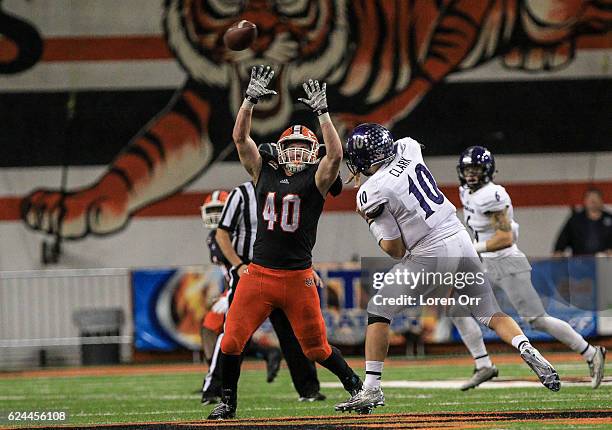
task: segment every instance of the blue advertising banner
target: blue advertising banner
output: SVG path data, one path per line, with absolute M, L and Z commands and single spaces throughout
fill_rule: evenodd
M 594 257 L 575 257 L 571 259 L 555 259 L 532 262 L 532 270 L 531 277 L 533 285 L 541 299 L 545 309 L 548 314 L 568 322 L 578 333 L 585 337 L 597 336 L 597 305 L 596 266 Z M 505 295 L 501 290 L 496 289 L 495 294 L 502 310 L 512 317 L 517 321 L 528 338 L 535 340 L 553 340 L 553 337 L 546 333 L 534 330 L 529 324 L 522 320 Z M 497 335 L 491 330 L 481 325 L 485 340 L 494 340 L 498 339 Z M 459 341 L 460 337 L 454 328 L 453 333 L 453 339 Z
M 160 270 L 158 271 L 136 271 L 132 272 L 132 296 L 134 323 L 135 332 L 134 341 L 134 345 L 137 350 L 148 351 L 152 350 L 163 351 L 170 351 L 176 349 L 177 345 L 175 341 L 167 334 L 160 324 L 155 312 L 156 306 L 155 306 L 160 294 L 167 282 L 176 272 L 176 270 Z
M 200 330 L 210 297 L 217 297 L 224 287 L 223 272 L 216 267 L 212 267 L 206 272 L 190 269 L 144 270 L 132 271 L 132 290 L 135 339 L 134 346 L 138 351 L 172 351 L 181 347 L 196 350 L 200 349 Z
M 360 265 L 355 263 L 345 263 L 343 264 L 321 264 L 317 266 L 317 270 L 325 284 L 325 288 L 319 290 L 329 342 L 338 345 L 359 345 L 364 343 L 367 324 L 367 304 L 371 296 L 362 286 L 360 280 L 362 274 Z M 411 333 L 422 334 L 421 308 L 409 308 L 396 316 L 391 323 L 391 345 L 404 343 L 404 334 Z
M 203 272 L 191 269 L 139 270 L 132 272 L 132 283 L 136 349 L 142 351 L 171 351 L 181 347 L 195 350 L 200 348 L 200 330 L 201 322 L 211 302 L 211 297 L 216 297 L 224 287 L 223 273 L 214 266 Z M 593 258 L 575 258 L 570 260 L 558 259 L 532 262 L 532 282 L 541 299 L 547 313 L 566 321 L 585 337 L 597 335 L 596 304 L 596 266 Z M 339 345 L 358 345 L 364 343 L 367 324 L 367 304 L 371 295 L 360 283 L 361 270 L 359 263 L 317 264 L 317 269 L 326 286 L 319 291 L 324 317 L 330 342 Z M 448 321 L 444 319 L 442 310 L 432 307 L 413 306 L 406 309 L 395 317 L 392 323 L 391 344 L 402 344 L 409 335 L 419 336 L 426 342 L 461 341 L 455 329 L 444 328 Z M 501 290 L 495 290 L 496 296 L 502 309 L 516 320 L 529 338 L 536 340 L 552 340 L 549 335 L 534 330 L 522 320 Z M 498 339 L 494 333 L 483 326 L 483 334 L 486 340 Z M 270 323 L 265 323 L 261 330 L 263 336 L 273 335 Z

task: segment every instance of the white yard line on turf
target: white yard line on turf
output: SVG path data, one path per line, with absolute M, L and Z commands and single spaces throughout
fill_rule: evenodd
M 404 388 L 427 389 L 458 389 L 466 382 L 463 380 L 431 381 L 420 381 L 392 380 L 382 382 L 382 388 Z M 481 384 L 478 388 L 492 389 L 511 388 L 541 388 L 542 386 L 539 382 L 533 381 L 509 380 L 499 380 L 497 381 L 491 381 Z M 340 388 L 343 386 L 338 382 L 323 382 L 320 387 L 327 388 Z M 590 382 L 562 382 L 562 386 L 590 386 Z

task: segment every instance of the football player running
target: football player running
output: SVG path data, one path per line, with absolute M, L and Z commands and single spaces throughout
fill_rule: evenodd
M 472 233 L 476 249 L 482 257 L 490 281 L 493 287 L 502 289 L 522 319 L 535 329 L 549 334 L 583 357 L 589 366 L 591 377 L 591 386 L 595 389 L 599 386 L 604 375 L 604 367 L 606 351 L 604 347 L 591 345 L 566 322 L 547 314 L 540 299 L 531 282 L 531 267 L 524 253 L 520 251 L 515 243 L 518 237 L 518 226 L 513 217 L 513 208 L 511 200 L 504 187 L 493 182 L 493 178 L 496 171 L 493 154 L 482 146 L 471 146 L 460 154 L 457 170 L 460 183 L 459 191 L 463 209 L 464 222 Z M 464 391 L 473 388 L 497 375 L 498 371 L 491 361 L 486 350 L 479 325 L 472 317 L 458 316 L 451 317 L 464 343 L 475 360 L 475 370 L 473 376 L 460 388 Z
M 492 329 L 507 343 L 519 350 L 522 358 L 537 375 L 544 386 L 553 391 L 560 390 L 559 376 L 553 367 L 530 343 L 515 321 L 501 312 L 485 276 L 477 276 L 484 271 L 469 235 L 457 217 L 455 207 L 438 188 L 434 179 L 423 160 L 420 143 L 410 138 L 404 138 L 395 142 L 389 130 L 378 124 L 367 123 L 357 126 L 349 136 L 346 149 L 347 165 L 355 176 L 362 174 L 370 177 L 357 191 L 357 206 L 359 214 L 365 219 L 380 248 L 390 256 L 401 261 L 391 270 L 413 273 L 431 273 L 474 274 L 473 278 L 482 280 L 468 285 L 451 287 L 453 296 L 460 294 L 476 299 L 467 310 L 479 321 Z M 338 411 L 360 410 L 384 405 L 384 395 L 380 385 L 389 342 L 389 326 L 392 318 L 406 306 L 393 300 L 401 296 L 415 297 L 430 294 L 437 286 L 420 281 L 412 285 L 395 283 L 382 286 L 368 304 L 368 325 L 366 333 L 366 377 L 362 389 L 346 401 L 335 406 Z
M 282 309 L 287 317 L 304 353 L 308 359 L 316 361 L 336 375 L 350 394 L 356 394 L 361 388 L 361 380 L 348 365 L 337 349 L 329 345 L 312 268 L 312 249 L 315 243 L 317 226 L 327 194 L 338 176 L 342 155 L 342 144 L 327 110 L 326 85 L 310 79 L 304 86 L 307 98 L 298 99 L 317 113 L 327 151 L 325 156 L 319 160 L 317 156 L 319 144 L 316 135 L 304 126 L 294 124 L 282 134 L 277 143 L 278 157 L 272 157 L 258 151 L 257 146 L 250 136 L 251 120 L 254 106 L 260 98 L 276 94 L 267 87 L 275 73 L 268 67 L 261 66 L 253 68 L 245 99 L 238 113 L 233 132 L 233 138 L 242 164 L 253 178 L 258 209 L 256 238 L 253 249 L 253 259 L 240 279 L 225 322 L 225 335 L 221 343 L 222 399 L 211 413 L 209 419 L 234 418 L 237 405 L 237 386 L 240 370 L 240 356 L 247 341 L 258 326 L 276 309 Z

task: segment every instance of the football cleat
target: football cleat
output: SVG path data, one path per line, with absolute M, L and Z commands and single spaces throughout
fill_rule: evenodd
M 604 374 L 604 369 L 606 353 L 607 352 L 605 348 L 601 346 L 596 346 L 595 349 L 596 351 L 594 355 L 592 360 L 588 362 L 591 378 L 592 378 L 591 383 L 592 388 L 594 389 L 598 388 L 603 378 Z
M 385 403 L 384 394 L 381 388 L 370 388 L 363 385 L 362 389 L 346 401 L 338 404 L 334 407 L 336 411 L 346 412 L 355 411 L 362 414 L 369 414 L 373 408 L 380 406 L 384 406 Z
M 214 394 L 202 393 L 201 404 L 203 405 L 207 405 L 211 404 L 218 403 L 220 399 L 220 397 Z
M 222 395 L 221 400 L 210 413 L 207 419 L 210 420 L 219 420 L 230 419 L 235 418 L 235 414 L 237 406 L 236 396 L 232 392 L 232 390 L 224 390 Z
M 206 390 L 200 390 L 201 398 L 201 404 L 204 405 L 215 404 L 219 402 L 222 394 L 222 389 L 221 385 L 214 377 L 212 381 L 209 385 Z
M 266 356 L 267 381 L 269 383 L 273 382 L 277 375 L 279 371 L 281 362 L 282 355 L 280 349 L 276 348 L 272 348 Z
M 307 402 L 322 401 L 326 400 L 326 396 L 319 392 L 315 392 L 315 393 L 305 396 L 303 396 L 299 397 L 298 401 L 303 402 Z
M 530 345 L 523 348 L 520 353 L 521 357 L 526 363 L 536 374 L 543 385 L 552 391 L 559 391 L 561 387 L 559 376 L 557 372 L 553 367 L 533 346 Z
M 467 381 L 460 387 L 461 391 L 466 391 L 470 389 L 474 388 L 483 383 L 493 378 L 498 376 L 498 370 L 494 364 L 490 367 L 484 367 L 480 369 L 474 369 L 474 372 L 471 378 Z

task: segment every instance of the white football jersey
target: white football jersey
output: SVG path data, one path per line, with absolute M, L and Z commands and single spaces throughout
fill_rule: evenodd
M 509 195 L 503 186 L 490 182 L 475 191 L 471 191 L 467 186 L 463 186 L 459 187 L 460 198 L 463 206 L 464 221 L 476 241 L 483 242 L 490 239 L 495 233 L 495 229 L 491 221 L 489 213 L 502 211 L 506 209 L 508 217 L 511 222 L 513 236 L 515 242 L 518 240 L 519 225 L 513 220 L 513 206 Z M 484 257 L 523 256 L 523 255 L 514 242 L 513 246 L 494 252 L 484 252 L 480 254 Z
M 437 187 L 435 180 L 423 161 L 420 144 L 412 138 L 404 138 L 397 141 L 397 152 L 393 161 L 381 168 L 360 187 L 357 194 L 357 206 L 362 213 L 372 213 L 383 203 L 398 223 L 404 243 L 409 251 L 419 253 L 426 251 L 429 246 L 437 244 L 439 240 L 465 229 L 456 215 L 456 209 Z

